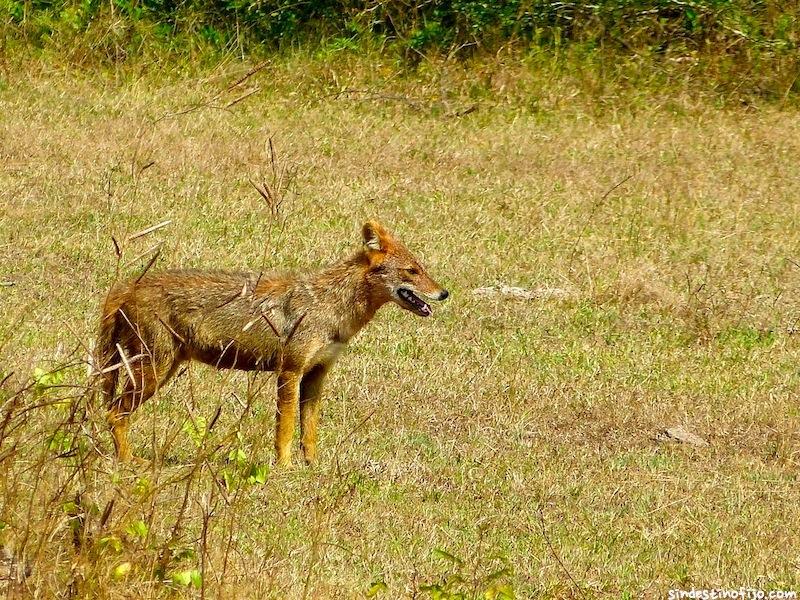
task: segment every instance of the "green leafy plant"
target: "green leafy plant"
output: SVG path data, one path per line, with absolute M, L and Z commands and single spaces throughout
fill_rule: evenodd
M 132 568 L 132 563 L 127 561 L 123 561 L 115 566 L 112 570 L 112 578 L 115 580 L 119 580 L 123 579 L 131 572 Z
M 40 396 L 45 394 L 50 389 L 61 385 L 64 381 L 66 373 L 66 370 L 47 371 L 37 366 L 33 371 L 34 389 L 35 394 Z
M 174 585 L 182 587 L 187 587 L 191 586 L 200 589 L 202 586 L 202 575 L 200 571 L 196 569 L 176 571 L 170 575 L 170 580 Z
M 48 440 L 48 449 L 59 454 L 69 451 L 72 447 L 74 439 L 72 434 L 62 430 L 58 430 L 50 436 Z
M 147 536 L 149 532 L 149 529 L 146 523 L 142 520 L 137 520 L 128 525 L 126 529 L 126 533 L 133 538 L 144 540 Z
M 382 592 L 389 590 L 387 585 L 381 578 L 371 583 L 365 594 L 368 598 L 372 598 L 378 596 Z
M 149 478 L 145 477 L 140 477 L 136 479 L 133 488 L 133 493 L 141 498 L 145 498 L 152 490 L 152 484 Z
M 251 462 L 245 449 L 245 442 L 241 432 L 237 432 L 237 445 L 229 451 L 227 455 L 227 465 L 221 472 L 222 479 L 227 489 L 231 490 L 236 488 L 243 484 L 250 485 L 261 485 L 266 483 L 269 472 L 269 466 L 265 464 Z
M 203 417 L 199 416 L 192 419 L 187 419 L 182 426 L 182 431 L 187 434 L 187 435 L 196 447 L 200 447 L 208 434 L 208 425 L 207 420 Z
M 123 545 L 121 540 L 118 536 L 112 535 L 101 537 L 98 541 L 98 548 L 102 550 L 106 550 L 117 554 L 121 553 L 123 549 Z
M 484 574 L 477 575 L 474 568 L 468 568 L 464 560 L 445 550 L 436 548 L 432 552 L 432 556 L 441 561 L 447 566 L 440 580 L 420 586 L 420 590 L 427 593 L 432 600 L 466 600 L 480 597 L 489 600 L 515 600 L 514 590 L 510 580 L 512 574 L 511 570 L 507 565 Z

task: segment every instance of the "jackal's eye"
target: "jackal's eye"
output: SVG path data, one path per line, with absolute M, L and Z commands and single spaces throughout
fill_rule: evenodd
M 404 269 L 405 273 L 410 276 L 416 276 L 420 274 L 420 270 L 415 267 L 411 267 L 411 268 Z

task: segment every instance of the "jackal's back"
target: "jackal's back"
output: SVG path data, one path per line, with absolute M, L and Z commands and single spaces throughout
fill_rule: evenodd
M 283 327 L 286 321 L 285 310 L 289 297 L 288 279 L 276 274 L 260 275 L 256 273 L 194 270 L 172 270 L 148 274 L 137 282 L 129 282 L 119 286 L 125 299 L 119 307 L 125 321 L 130 321 L 125 341 L 127 346 L 136 346 L 139 340 L 153 346 L 145 351 L 167 352 L 181 358 L 192 358 L 217 366 L 244 369 L 271 369 L 278 350 L 278 339 L 273 328 Z M 120 292 L 116 288 L 109 294 L 118 297 Z

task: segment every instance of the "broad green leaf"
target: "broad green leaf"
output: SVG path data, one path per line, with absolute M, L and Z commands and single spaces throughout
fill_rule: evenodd
M 141 520 L 137 520 L 129 525 L 126 530 L 127 533 L 133 537 L 141 539 L 145 539 L 147 536 L 149 530 L 147 524 Z
M 108 549 L 116 553 L 122 552 L 123 546 L 121 541 L 117 536 L 113 536 L 113 535 L 100 538 L 98 544 L 101 549 Z
M 367 589 L 366 596 L 369 598 L 375 597 L 380 593 L 388 589 L 388 587 L 384 581 L 377 581 L 372 583 L 368 590 Z
M 112 571 L 112 575 L 113 579 L 117 580 L 121 580 L 130 572 L 132 568 L 132 564 L 129 562 L 123 562 L 114 567 Z
M 195 569 L 190 572 L 190 577 L 191 583 L 194 587 L 199 589 L 202 588 L 202 575 L 199 570 Z
M 172 573 L 170 578 L 173 583 L 177 585 L 183 586 L 187 586 L 191 585 L 192 581 L 192 571 L 187 570 L 185 571 L 179 571 Z

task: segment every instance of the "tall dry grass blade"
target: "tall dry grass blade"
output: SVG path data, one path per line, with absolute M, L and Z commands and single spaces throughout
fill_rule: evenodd
M 134 389 L 138 389 L 138 385 L 134 376 L 130 363 L 127 358 L 125 353 L 119 343 L 117 343 L 116 348 L 118 352 L 129 377 L 132 385 Z
M 150 259 L 143 270 L 139 275 L 135 281 L 136 283 L 140 282 L 154 264 L 160 255 L 161 250 L 160 246 Z
M 146 228 L 142 230 L 128 236 L 127 241 L 130 242 L 166 227 L 172 223 L 172 219 L 168 219 L 166 220 Z

